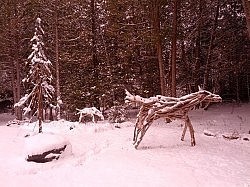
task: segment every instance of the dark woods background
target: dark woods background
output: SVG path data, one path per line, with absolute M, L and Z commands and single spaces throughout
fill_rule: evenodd
M 241 0 L 145 0 L 74 0 L 70 1 L 62 0 L 1 0 L 0 7 L 0 100 L 12 98 L 16 103 L 26 92 L 28 85 L 23 85 L 22 80 L 30 68 L 24 64 L 31 51 L 31 39 L 34 33 L 35 19 L 41 17 L 44 32 L 45 53 L 53 64 L 54 84 L 56 88 L 56 96 L 61 95 L 64 105 L 64 110 L 71 112 L 78 108 L 92 106 L 108 108 L 116 104 L 124 102 L 125 88 L 132 92 L 146 97 L 158 94 L 180 96 L 197 90 L 198 85 L 202 85 L 207 90 L 220 94 L 225 100 L 244 101 L 249 101 L 250 64 L 249 66 L 250 50 L 246 20 Z

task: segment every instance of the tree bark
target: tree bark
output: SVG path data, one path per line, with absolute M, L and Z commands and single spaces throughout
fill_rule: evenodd
M 14 103 L 16 103 L 20 100 L 17 100 L 16 84 L 16 81 L 15 74 L 16 76 L 15 71 L 15 65 L 13 62 L 11 77 L 12 84 L 13 98 Z M 19 107 L 14 107 L 14 113 L 17 119 L 17 115 L 18 111 L 17 113 Z
M 16 86 L 15 84 L 16 88 L 16 99 L 18 102 L 21 98 L 21 88 L 20 81 L 21 83 L 20 74 L 20 65 L 18 61 L 15 62 L 16 74 Z M 17 107 L 16 112 L 16 116 L 18 120 L 22 120 L 22 112 L 20 107 Z
M 247 26 L 248 34 L 249 40 L 250 38 L 250 1 L 248 0 L 242 0 L 242 4 L 244 9 L 246 20 Z
M 215 35 L 216 29 L 218 25 L 218 20 L 220 8 L 220 2 L 221 1 L 217 0 L 216 10 L 215 14 L 214 21 L 212 29 L 210 36 L 209 48 L 208 49 L 206 62 L 205 67 L 205 69 L 203 83 L 203 89 L 207 89 L 208 85 L 209 73 L 209 69 L 211 58 L 211 56 L 213 48 L 213 42 L 215 38 Z
M 178 0 L 175 0 L 174 3 L 174 10 L 172 26 L 173 27 L 172 38 L 171 56 L 171 95 L 172 97 L 176 97 L 176 63 L 177 41 L 177 20 L 178 2 L 179 4 Z
M 55 3 L 55 39 L 56 45 L 55 43 L 56 60 L 56 95 L 57 105 L 56 116 L 57 120 L 60 120 L 61 116 L 60 115 L 61 96 L 60 89 L 60 78 L 59 61 L 59 46 L 58 29 L 58 0 L 56 0 Z
M 42 133 L 42 126 L 43 110 L 43 106 L 42 91 L 42 87 L 41 83 L 42 85 L 41 77 L 39 81 L 38 85 L 39 83 L 38 90 L 38 112 L 39 128 L 39 133 Z
M 95 74 L 98 74 L 96 73 L 97 69 L 96 71 L 97 65 L 97 53 L 96 38 L 96 18 L 95 13 L 96 9 L 95 0 L 91 0 L 91 24 L 92 40 L 92 59 L 93 65 L 95 69 Z
M 247 73 L 247 81 L 246 79 L 247 83 L 247 90 L 248 102 L 250 102 L 250 86 L 249 75 Z
M 166 95 L 166 78 L 164 68 L 163 56 L 162 51 L 162 44 L 160 26 L 160 10 L 161 2 L 158 0 L 152 2 L 152 19 L 153 25 L 154 35 L 156 39 L 157 58 L 158 60 L 159 69 L 160 77 L 160 81 L 161 95 Z
M 201 73 L 201 40 L 200 42 L 201 36 L 202 19 L 203 5 L 203 0 L 199 0 L 199 8 L 198 19 L 199 19 L 197 24 L 197 32 L 195 44 L 196 44 L 195 49 L 195 72 L 196 72 L 194 76 L 195 80 L 194 81 L 195 85 L 195 89 L 198 89 L 198 86 L 201 86 L 202 82 L 200 81 L 202 80 Z M 192 91 L 194 91 L 193 89 Z
M 19 46 L 18 29 L 18 14 L 17 5 L 17 1 L 13 1 L 14 8 L 14 12 L 13 23 L 14 28 L 13 28 L 15 36 L 15 40 L 14 51 L 15 51 L 14 56 L 14 63 L 15 71 L 12 72 L 15 73 L 16 73 L 16 77 L 14 78 L 15 86 L 15 99 L 17 103 L 21 98 L 21 87 L 20 82 L 21 84 L 20 71 L 20 65 L 19 50 Z M 17 107 L 15 110 L 15 114 L 17 119 L 20 120 L 22 120 L 22 112 L 20 107 Z
M 96 4 L 95 0 L 91 0 L 90 4 L 91 12 L 91 22 L 92 46 L 92 56 L 93 70 L 93 74 L 95 78 L 95 79 L 94 83 L 96 87 L 99 83 L 99 75 L 98 64 L 99 66 L 97 55 L 98 51 L 97 50 L 97 28 L 96 21 L 97 23 L 96 12 Z M 99 108 L 100 104 L 99 95 L 97 92 L 95 92 L 94 97 L 94 101 L 93 106 L 95 106 Z

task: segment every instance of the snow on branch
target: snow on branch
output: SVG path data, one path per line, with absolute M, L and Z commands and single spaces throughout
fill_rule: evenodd
M 15 103 L 14 106 L 15 107 L 19 107 L 23 106 L 26 102 L 28 102 L 31 97 L 33 94 L 36 88 L 35 86 L 33 89 L 29 94 L 25 94 L 25 96 L 20 99 L 19 102 Z
M 150 104 L 151 102 L 151 104 L 156 102 L 160 100 L 156 97 L 144 98 L 140 96 L 137 95 L 135 96 L 131 94 L 126 90 L 125 89 L 126 94 L 125 101 L 126 103 L 133 102 L 148 104 Z

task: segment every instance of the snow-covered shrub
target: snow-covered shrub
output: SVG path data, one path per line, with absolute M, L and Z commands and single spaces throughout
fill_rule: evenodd
M 109 122 L 114 123 L 120 123 L 124 122 L 127 118 L 127 111 L 125 107 L 123 106 L 115 106 L 111 107 L 108 113 L 108 118 Z

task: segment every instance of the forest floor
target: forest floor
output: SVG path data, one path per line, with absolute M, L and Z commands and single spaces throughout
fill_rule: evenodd
M 191 147 L 189 133 L 186 134 L 185 141 L 180 141 L 183 125 L 183 121 L 177 121 L 167 124 L 161 119 L 153 123 L 137 150 L 132 145 L 133 132 L 135 119 L 119 124 L 111 124 L 105 121 L 96 123 L 78 124 L 78 122 L 70 122 L 62 120 L 43 124 L 44 133 L 52 133 L 60 135 L 66 138 L 72 144 L 72 154 L 58 160 L 47 163 L 41 163 L 27 162 L 24 155 L 25 145 L 25 135 L 39 131 L 35 122 L 30 124 L 6 126 L 7 122 L 14 118 L 9 114 L 0 114 L 0 183 L 1 187 L 14 187 L 18 186 L 33 187 L 48 187 L 52 186 L 69 187 L 80 187 L 84 186 L 91 187 L 117 187 L 128 186 L 139 187 L 204 186 L 235 186 L 250 187 L 250 104 L 221 104 L 212 106 L 206 111 L 200 109 L 195 111 L 191 111 L 190 117 L 195 130 L 196 143 L 196 147 Z M 240 138 L 233 140 L 228 140 L 222 137 L 226 134 L 234 134 Z M 205 135 L 204 132 L 214 135 L 210 136 Z M 119 125 L 120 128 L 115 128 L 115 125 Z M 70 127 L 75 127 L 70 130 Z

